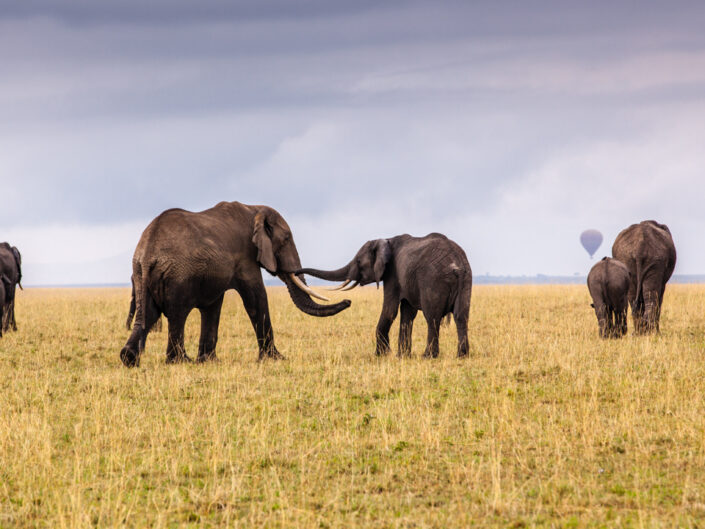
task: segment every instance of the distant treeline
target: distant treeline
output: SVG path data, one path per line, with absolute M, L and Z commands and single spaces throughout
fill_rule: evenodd
M 473 284 L 585 284 L 587 276 L 580 275 L 568 276 L 554 276 L 540 274 L 533 276 L 506 276 L 478 275 L 473 277 Z M 705 274 L 691 275 L 682 275 L 674 274 L 669 281 L 669 283 L 691 284 L 692 283 L 705 283 Z

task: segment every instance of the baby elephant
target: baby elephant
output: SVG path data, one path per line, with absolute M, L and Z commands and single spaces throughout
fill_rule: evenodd
M 591 306 L 594 308 L 598 321 L 600 338 L 619 338 L 627 333 L 627 320 L 628 294 L 630 283 L 630 274 L 628 268 L 622 262 L 605 256 L 601 261 L 595 264 L 588 275 L 587 283 L 593 302 Z

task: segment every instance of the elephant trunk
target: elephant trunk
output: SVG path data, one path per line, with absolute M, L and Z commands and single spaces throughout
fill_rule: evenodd
M 279 278 L 286 284 L 290 297 L 298 309 L 307 314 L 318 317 L 325 317 L 334 315 L 347 308 L 351 305 L 350 300 L 344 300 L 338 303 L 330 305 L 322 305 L 318 304 L 311 299 L 308 294 L 303 291 L 296 285 L 288 274 L 278 274 Z
M 355 279 L 348 276 L 350 269 L 350 264 L 336 270 L 328 271 L 309 268 L 304 268 L 298 271 L 297 273 L 310 275 L 322 279 L 330 281 L 343 281 L 347 279 Z

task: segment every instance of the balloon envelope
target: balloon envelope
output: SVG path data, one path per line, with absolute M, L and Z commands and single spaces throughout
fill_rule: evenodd
M 582 245 L 589 254 L 591 258 L 600 246 L 603 240 L 603 236 L 598 230 L 592 229 L 588 229 L 580 234 L 580 241 Z

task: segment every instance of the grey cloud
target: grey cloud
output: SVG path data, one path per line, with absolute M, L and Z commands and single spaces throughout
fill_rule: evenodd
M 617 156 L 625 172 L 650 168 L 621 155 L 624 144 L 638 157 L 656 140 L 677 146 L 680 134 L 697 134 L 698 128 L 667 129 L 676 114 L 685 120 L 700 113 L 705 80 L 705 34 L 701 29 L 705 7 L 700 4 L 545 2 L 263 2 L 25 2 L 0 4 L 0 180 L 11 183 L 12 199 L 0 211 L 0 223 L 7 227 L 59 223 L 118 223 L 150 218 L 167 207 L 206 208 L 223 199 L 270 204 L 314 233 L 301 238 L 304 250 L 316 259 L 316 240 L 348 225 L 364 226 L 365 233 L 440 229 L 455 230 L 468 245 L 493 241 L 459 225 L 495 227 L 518 248 L 526 232 L 507 233 L 539 207 L 552 210 L 540 222 L 547 230 L 558 218 L 567 233 L 589 217 L 567 194 L 572 176 L 554 176 L 572 172 L 606 185 L 604 166 Z M 627 216 L 654 211 L 665 217 L 687 201 L 680 195 L 663 203 L 653 196 L 628 202 Z M 678 181 L 685 186 L 700 158 L 691 151 L 675 150 L 687 160 Z M 666 150 L 659 160 L 659 176 L 669 178 Z M 521 215 L 507 206 L 520 190 Z M 598 143 L 611 144 L 610 156 L 599 156 Z M 556 188 L 556 200 L 540 200 Z M 608 216 L 612 203 L 599 211 Z
M 248 2 L 224 0 L 206 0 L 198 2 L 171 0 L 153 0 L 149 2 L 134 0 L 95 2 L 88 0 L 74 0 L 62 3 L 49 0 L 28 0 L 23 2 L 1 2 L 4 17 L 49 17 L 73 23 L 98 24 L 109 22 L 138 23 L 146 21 L 159 22 L 185 22 L 190 23 L 194 21 L 231 19 L 244 20 L 296 18 L 363 11 L 378 4 L 370 0 L 362 0 L 354 3 L 344 2 L 330 2 L 318 0 L 301 0 L 294 2 L 283 0 L 265 0 Z

